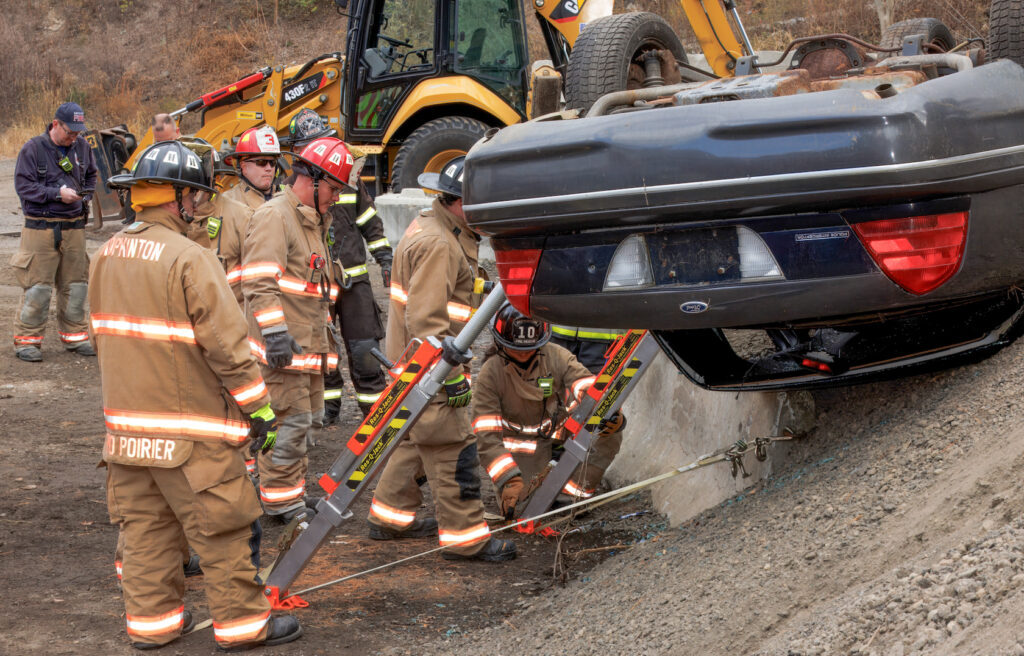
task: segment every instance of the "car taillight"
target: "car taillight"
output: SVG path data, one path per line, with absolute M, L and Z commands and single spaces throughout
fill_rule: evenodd
M 933 214 L 893 219 L 886 219 L 851 224 L 854 230 L 877 265 L 892 281 L 910 293 L 920 295 L 932 291 L 948 280 L 958 270 L 963 255 L 967 231 L 968 211 L 951 213 Z
M 630 289 L 640 289 L 653 286 L 654 283 L 652 269 L 646 243 L 642 235 L 634 234 L 620 242 L 609 264 L 602 291 Z
M 500 279 L 509 302 L 525 315 L 529 316 L 529 295 L 533 280 L 541 254 L 541 249 L 525 249 L 523 250 L 495 250 L 495 257 Z

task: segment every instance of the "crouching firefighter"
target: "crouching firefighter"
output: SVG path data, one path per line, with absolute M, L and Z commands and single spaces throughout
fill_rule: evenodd
M 278 424 L 277 442 L 272 450 L 258 457 L 260 495 L 266 513 L 285 523 L 302 513 L 314 514 L 305 504 L 305 480 L 308 468 L 307 443 L 312 440 L 312 428 L 323 426 L 323 373 L 338 366 L 337 345 L 331 340 L 329 310 L 339 293 L 326 241 L 329 222 L 327 209 L 345 187 L 354 160 L 342 141 L 334 138 L 321 138 L 310 143 L 294 158 L 295 181 L 254 212 L 243 249 L 242 287 L 247 305 L 253 349 L 262 363 Z
M 88 220 L 88 209 L 96 182 L 97 170 L 91 149 L 81 134 L 85 129 L 83 109 L 75 103 L 65 103 L 59 106 L 53 120 L 44 133 L 29 140 L 18 154 L 15 175 L 15 188 L 20 200 L 25 219 L 18 251 L 11 260 L 17 282 L 24 290 L 20 311 L 14 314 L 14 344 L 16 356 L 23 361 L 36 362 L 43 360 L 41 349 L 52 295 L 56 286 L 58 331 L 65 349 L 84 356 L 95 356 L 89 340 L 85 313 L 88 267 L 84 229 Z
M 242 451 L 249 445 L 270 448 L 276 435 L 267 389 L 247 342 L 246 325 L 213 253 L 185 237 L 194 217 L 197 191 L 211 191 L 211 171 L 196 154 L 178 142 L 160 142 L 144 151 L 134 172 L 112 177 L 111 184 L 131 187 L 137 220 L 102 245 L 92 263 L 89 296 L 91 335 L 98 350 L 107 436 L 103 456 L 108 465 L 107 492 L 111 519 L 121 523 L 124 535 L 122 582 L 128 636 L 137 649 L 157 648 L 174 640 L 194 626 L 192 615 L 184 606 L 181 534 L 201 557 L 216 646 L 229 651 L 292 641 L 303 633 L 293 616 L 273 617 L 258 574 L 261 506 L 246 474 Z
M 488 351 L 475 385 L 473 413 L 473 430 L 479 440 L 481 461 L 493 481 L 502 513 L 511 520 L 524 489 L 524 478 L 531 481 L 543 473 L 549 462 L 558 455 L 565 437 L 561 433 L 562 424 L 586 390 L 595 381 L 595 376 L 567 350 L 549 341 L 552 335 L 551 326 L 545 322 L 526 317 L 510 304 L 506 302 L 492 319 L 490 327 L 494 343 Z M 592 496 L 604 473 L 619 450 L 624 420 L 621 412 L 615 414 L 599 432 L 587 461 L 580 465 L 563 489 L 558 500 L 564 503 Z
M 445 559 L 510 560 L 517 554 L 514 542 L 492 537 L 485 521 L 478 472 L 479 461 L 476 440 L 470 431 L 468 407 L 471 396 L 468 361 L 459 354 L 446 353 L 446 358 L 463 365 L 453 368 L 443 390 L 431 401 L 405 439 L 393 451 L 382 472 L 371 503 L 369 536 L 375 540 L 438 535 Z M 437 336 L 441 338 L 457 334 L 471 318 L 475 281 L 478 275 L 478 237 L 469 229 L 462 211 L 462 183 L 464 160 L 461 156 L 447 165 L 441 173 L 424 173 L 418 178 L 421 186 L 442 194 L 410 224 L 397 248 L 390 290 L 391 301 L 385 347 L 390 360 L 397 360 L 411 340 Z M 421 471 L 425 472 L 435 502 L 437 519 L 415 517 L 423 498 L 417 480 Z
M 344 275 L 338 274 L 338 281 L 345 285 L 335 304 L 334 313 L 347 354 L 349 372 L 357 403 L 365 417 L 387 385 L 385 373 L 371 352 L 384 336 L 383 326 L 370 282 L 366 256 L 367 249 L 380 266 L 385 290 L 389 287 L 392 258 L 392 250 L 368 190 L 359 177 L 365 158 L 352 153 L 355 161 L 348 180 L 349 188 L 339 195 L 329 209 L 331 219 L 328 237 L 332 258 L 339 263 Z M 314 139 L 335 135 L 335 130 L 325 127 L 318 114 L 310 109 L 302 109 L 290 122 L 289 133 L 294 149 L 298 150 Z M 340 369 L 325 375 L 325 427 L 337 423 L 340 410 L 343 379 Z

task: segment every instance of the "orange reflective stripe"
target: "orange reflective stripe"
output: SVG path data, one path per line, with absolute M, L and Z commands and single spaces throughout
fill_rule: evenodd
M 488 475 L 496 482 L 504 474 L 516 467 L 516 463 L 510 454 L 504 454 L 491 463 L 491 464 L 488 468 Z
M 478 543 L 486 540 L 490 537 L 490 532 L 487 523 L 483 522 L 468 529 L 457 531 L 443 530 L 439 531 L 439 541 L 442 546 L 466 546 Z
M 240 265 L 233 268 L 226 272 L 226 277 L 230 285 L 238 284 L 242 278 L 242 269 L 241 265 Z
M 537 444 L 535 441 L 525 440 L 517 440 L 506 438 L 502 442 L 506 449 L 513 453 L 527 453 L 531 454 L 536 452 Z
M 227 622 L 213 622 L 214 637 L 218 643 L 226 644 L 251 641 L 258 638 L 263 629 L 267 626 L 271 611 L 267 610 L 263 613 Z
M 172 436 L 173 437 L 196 437 L 221 439 L 234 444 L 240 444 L 248 438 L 249 427 L 246 422 L 232 420 L 221 417 L 215 417 L 191 414 L 157 413 L 128 411 L 104 408 L 104 415 L 108 430 L 117 433 L 129 432 Z
M 503 422 L 501 415 L 481 415 L 474 420 L 472 426 L 474 433 L 502 430 Z
M 452 301 L 452 302 L 447 303 L 447 311 L 450 318 L 462 322 L 468 321 L 474 312 L 473 308 L 469 306 Z
M 197 344 L 192 324 L 187 322 L 178 322 L 127 315 L 99 314 L 93 314 L 89 317 L 94 335 L 106 335 L 147 339 L 159 341 L 172 341 L 190 344 Z
M 184 604 L 176 609 L 164 614 L 152 616 L 140 616 L 126 615 L 126 622 L 127 632 L 132 635 L 147 636 L 159 635 L 178 630 L 183 627 L 184 609 Z
M 374 498 L 371 503 L 371 507 L 370 511 L 371 515 L 388 524 L 404 527 L 412 524 L 415 519 L 415 512 L 405 511 L 387 505 Z
M 241 406 L 248 402 L 261 396 L 266 393 L 266 386 L 261 376 L 256 381 L 230 391 L 231 394 Z
M 577 380 L 572 385 L 572 393 L 576 399 L 581 399 L 583 394 L 586 389 L 593 385 L 596 379 L 596 376 L 589 376 Z
M 563 491 L 575 497 L 588 498 L 592 496 L 595 490 L 585 490 L 577 486 L 572 481 L 568 481 L 564 487 Z
M 322 368 L 322 354 L 312 353 L 306 354 L 293 354 L 291 364 L 283 368 L 289 371 L 312 372 L 319 372 Z M 248 339 L 251 352 L 256 359 L 262 364 L 267 366 L 266 353 L 264 346 L 254 339 L 250 337 Z M 337 368 L 337 355 L 328 354 L 328 365 Z
M 284 312 L 282 306 L 274 306 L 264 310 L 255 312 L 254 315 L 261 328 L 271 326 L 279 323 L 283 323 L 285 318 Z
M 123 569 L 121 561 L 115 561 L 114 566 L 115 564 L 115 570 L 117 579 L 120 580 L 122 579 L 122 569 Z
M 88 332 L 84 332 L 67 333 L 58 331 L 61 340 L 65 343 L 74 343 L 86 341 L 89 337 Z
M 28 336 L 14 335 L 13 339 L 16 345 L 35 344 L 41 344 L 43 340 L 43 336 Z
M 263 501 L 270 503 L 287 501 L 300 498 L 305 494 L 304 481 L 295 487 L 275 488 L 271 488 L 260 485 L 260 496 Z
M 408 294 L 400 285 L 393 281 L 391 282 L 390 289 L 390 299 L 401 304 L 405 304 L 408 303 Z
M 249 263 L 241 267 L 239 274 L 241 280 L 248 280 L 261 277 L 279 278 L 284 272 L 283 268 L 275 262 L 258 262 L 256 263 Z

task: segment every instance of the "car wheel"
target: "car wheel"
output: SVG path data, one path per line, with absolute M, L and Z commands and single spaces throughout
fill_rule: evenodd
M 418 188 L 417 176 L 424 172 L 440 172 L 446 164 L 456 157 L 465 155 L 476 142 L 483 137 L 489 126 L 481 121 L 467 117 L 451 116 L 429 121 L 412 132 L 406 139 L 396 155 L 392 171 L 391 182 L 391 191 L 398 192 L 406 188 Z
M 634 12 L 608 16 L 589 24 L 580 34 L 570 55 L 565 90 L 567 108 L 587 111 L 602 95 L 638 87 L 636 69 L 631 73 L 631 67 L 640 67 L 638 60 L 643 53 L 653 50 L 669 51 L 678 62 L 687 63 L 687 57 L 679 38 L 665 20 L 656 14 L 645 12 Z M 669 77 L 669 72 L 662 70 L 662 77 Z
M 950 50 L 955 47 L 956 41 L 949 28 L 936 18 L 916 18 L 898 22 L 891 25 L 883 31 L 880 43 L 881 48 L 897 48 L 901 46 L 905 37 L 916 35 L 925 35 L 925 42 L 944 52 Z M 888 56 L 898 55 L 898 52 Z
M 1022 27 L 1024 23 L 1024 0 L 993 0 L 990 7 L 990 24 L 988 46 L 988 54 L 991 59 L 1009 59 L 1024 66 L 1024 31 Z

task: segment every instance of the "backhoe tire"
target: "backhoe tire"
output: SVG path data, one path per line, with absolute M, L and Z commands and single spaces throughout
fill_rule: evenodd
M 915 18 L 894 23 L 884 30 L 881 37 L 880 46 L 884 48 L 894 48 L 901 47 L 905 37 L 920 34 L 925 35 L 925 43 L 938 47 L 947 52 L 956 46 L 956 40 L 947 26 L 939 20 L 934 18 Z M 897 52 L 886 55 L 888 57 L 897 56 L 901 53 Z
M 483 137 L 489 126 L 481 121 L 471 118 L 459 116 L 450 116 L 431 120 L 415 130 L 407 137 L 396 155 L 391 176 L 391 190 L 396 193 L 406 188 L 419 188 L 417 179 L 421 172 L 440 172 L 445 164 L 456 157 L 467 153 L 476 142 Z
M 990 24 L 987 55 L 990 60 L 1003 59 L 1009 59 L 1024 67 L 1024 19 L 1024 0 L 992 0 L 989 17 Z
M 117 135 L 105 135 L 102 140 L 103 148 L 108 160 L 111 174 L 116 174 L 123 171 L 125 163 L 130 159 L 130 154 L 127 146 L 124 137 Z
M 604 94 L 629 89 L 629 67 L 642 52 L 649 50 L 669 50 L 678 62 L 688 62 L 685 51 L 678 37 L 665 20 L 656 14 L 645 12 L 634 12 L 608 16 L 588 24 L 580 34 L 570 55 L 565 86 L 566 108 L 586 111 Z

